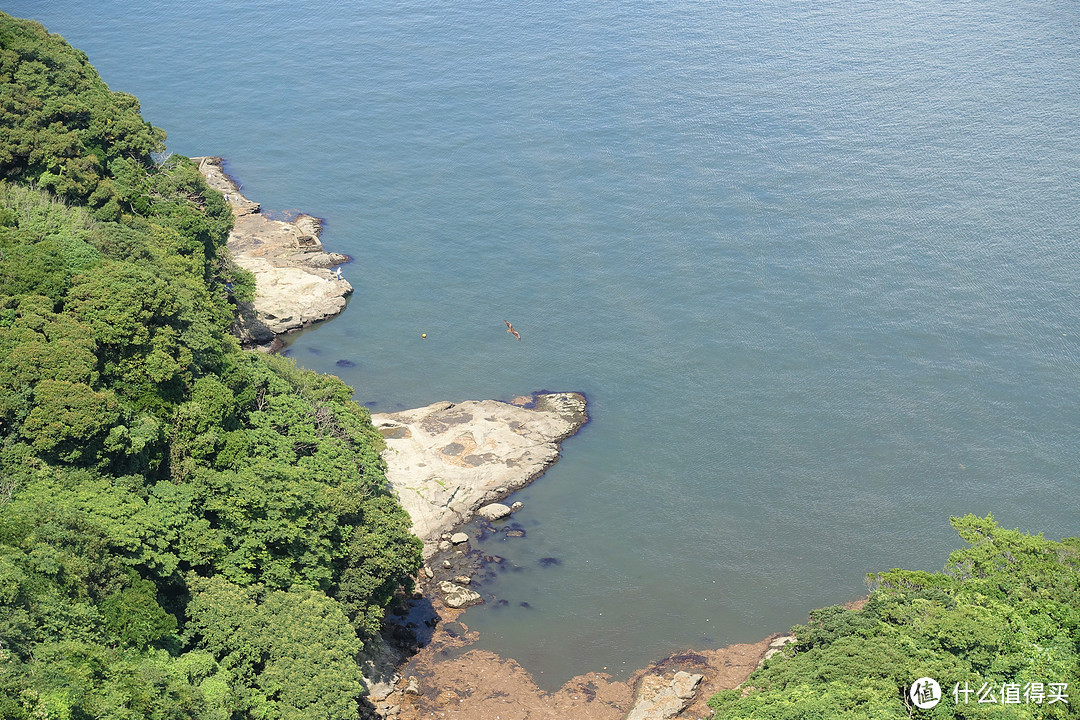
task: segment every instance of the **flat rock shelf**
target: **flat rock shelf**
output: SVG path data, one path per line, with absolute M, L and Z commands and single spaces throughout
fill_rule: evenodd
M 287 221 L 270 219 L 261 213 L 260 205 L 243 196 L 237 183 L 224 172 L 224 160 L 218 157 L 194 157 L 201 172 L 211 187 L 223 193 L 234 213 L 234 227 L 229 236 L 227 245 L 235 263 L 255 276 L 256 291 L 253 303 L 239 306 L 239 316 L 231 329 L 244 345 L 258 345 L 272 342 L 276 336 L 304 328 L 338 314 L 346 307 L 346 299 L 353 291 L 352 285 L 330 269 L 349 260 L 347 255 L 325 252 L 320 240 L 321 220 L 303 213 Z
M 371 416 L 373 423 L 386 440 L 387 479 L 412 519 L 414 533 L 424 541 L 425 559 L 436 553 L 439 543 L 451 540 L 442 536 L 469 521 L 481 508 L 497 502 L 536 479 L 559 458 L 561 442 L 575 433 L 588 420 L 585 397 L 578 393 L 549 393 L 518 397 L 511 403 L 495 401 L 439 402 L 421 408 Z

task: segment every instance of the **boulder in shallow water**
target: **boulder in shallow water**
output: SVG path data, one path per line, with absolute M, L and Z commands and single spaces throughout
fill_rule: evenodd
M 666 720 L 675 716 L 687 707 L 692 699 L 703 676 L 680 671 L 670 679 L 655 675 L 649 675 L 643 678 L 638 689 L 636 702 L 625 720 Z
M 443 596 L 443 601 L 448 607 L 455 608 L 463 608 L 478 604 L 483 602 L 482 598 L 478 593 L 451 582 L 444 581 L 439 583 L 439 589 Z
M 506 517 L 511 514 L 511 508 L 501 503 L 492 503 L 479 508 L 477 514 L 481 517 L 489 521 L 495 521 Z
M 458 532 L 451 536 L 450 541 L 453 544 L 461 544 L 469 541 L 469 537 L 466 533 L 462 532 Z

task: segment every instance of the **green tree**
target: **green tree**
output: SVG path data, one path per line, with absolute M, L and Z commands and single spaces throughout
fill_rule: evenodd
M 93 197 L 95 208 L 107 207 L 114 196 L 102 186 L 109 161 L 126 157 L 148 162 L 151 153 L 162 149 L 165 133 L 142 120 L 137 99 L 127 94 L 109 91 L 83 53 L 74 50 L 59 36 L 48 33 L 40 24 L 0 14 L 0 126 L 6 139 L 0 146 L 0 176 L 30 180 L 68 200 L 86 201 Z
M 356 657 L 362 647 L 338 604 L 323 594 L 300 586 L 286 591 L 265 591 L 260 585 L 243 588 L 220 578 L 192 578 L 189 585 L 194 595 L 188 609 L 190 616 L 188 631 L 198 648 L 207 650 L 230 675 L 232 692 L 229 702 L 246 716 L 275 720 L 285 718 L 320 720 L 356 719 L 358 698 L 362 691 L 361 676 Z
M 992 517 L 965 516 L 951 521 L 968 546 L 951 554 L 944 572 L 936 574 L 896 569 L 870 576 L 872 591 L 866 605 L 858 612 L 835 607 L 812 612 L 809 624 L 793 628 L 798 641 L 751 675 L 743 689 L 719 693 L 708 701 L 719 719 L 802 718 L 906 718 L 920 715 L 938 718 L 1071 718 L 1074 712 L 1068 704 L 987 704 L 958 702 L 947 690 L 940 704 L 931 711 L 915 711 L 906 697 L 906 688 L 919 677 L 932 676 L 948 688 L 955 683 L 966 683 L 977 691 L 986 683 L 995 686 L 1000 697 L 1002 684 L 1065 683 L 1074 688 L 1080 675 L 1077 649 L 1080 643 L 1080 549 L 1074 539 L 1058 543 L 998 527 Z
M 38 451 L 66 462 L 86 462 L 99 455 L 107 431 L 120 416 L 111 391 L 97 392 L 85 384 L 59 380 L 43 380 L 34 387 L 34 406 L 22 424 L 21 432 Z
M 355 658 L 364 638 L 378 630 L 386 607 L 421 565 L 420 542 L 409 533 L 409 519 L 386 487 L 381 438 L 344 383 L 297 368 L 288 359 L 244 353 L 227 333 L 237 298 L 251 298 L 253 278 L 233 265 L 225 248 L 232 210 L 186 157 L 152 162 L 164 136 L 140 118 L 136 99 L 109 91 L 82 54 L 37 24 L 0 15 L 0 304 L 0 718 L 192 718 L 216 720 L 355 717 L 361 685 Z
M 164 610 L 157 602 L 157 589 L 153 583 L 136 578 L 131 585 L 108 596 L 102 601 L 100 606 L 107 633 L 112 637 L 118 639 L 121 644 L 139 649 L 145 649 L 153 642 L 167 638 L 175 634 L 178 627 L 176 618 Z

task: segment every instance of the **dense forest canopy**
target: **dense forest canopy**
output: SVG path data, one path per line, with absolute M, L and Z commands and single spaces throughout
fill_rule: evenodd
M 386 488 L 380 438 L 344 383 L 299 369 L 287 359 L 242 351 L 227 331 L 238 300 L 251 298 L 252 277 L 234 266 L 224 248 L 233 215 L 221 195 L 207 186 L 191 160 L 162 154 L 164 133 L 142 120 L 136 98 L 108 90 L 84 55 L 39 25 L 0 14 L 0 583 L 0 718 L 355 718 L 362 684 L 355 656 L 380 624 L 385 607 L 420 564 L 420 544 L 409 532 L 409 519 Z

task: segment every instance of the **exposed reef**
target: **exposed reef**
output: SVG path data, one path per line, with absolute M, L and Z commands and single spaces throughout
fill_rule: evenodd
M 387 479 L 412 519 L 414 533 L 425 542 L 424 558 L 432 556 L 446 533 L 469 521 L 481 508 L 498 502 L 510 493 L 531 483 L 559 458 L 561 441 L 574 434 L 587 420 L 586 398 L 578 393 L 551 393 L 516 399 L 516 405 L 495 401 L 440 402 L 421 408 L 372 416 L 373 423 L 386 440 Z M 504 516 L 502 506 L 486 509 L 484 514 Z
M 347 296 L 353 292 L 352 286 L 330 269 L 349 260 L 348 256 L 324 251 L 320 240 L 321 220 L 307 215 L 299 215 L 289 221 L 269 219 L 260 212 L 260 205 L 243 196 L 237 183 L 224 172 L 222 159 L 217 157 L 196 157 L 199 168 L 210 186 L 223 193 L 234 213 L 234 227 L 228 238 L 227 246 L 237 265 L 253 273 L 256 284 L 255 299 L 250 305 L 242 305 L 232 330 L 245 346 L 270 343 L 278 335 L 300 329 L 337 315 L 345 308 Z

